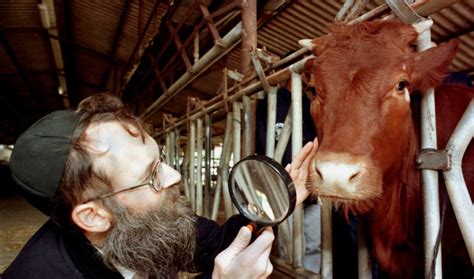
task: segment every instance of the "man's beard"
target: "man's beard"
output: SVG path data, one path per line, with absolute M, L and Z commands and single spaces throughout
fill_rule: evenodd
M 195 218 L 191 208 L 183 196 L 179 196 L 178 187 L 175 186 L 164 191 L 162 201 L 154 208 L 145 213 L 137 214 L 132 213 L 125 207 L 113 199 L 105 199 L 104 203 L 116 217 L 113 227 L 109 232 L 102 249 L 104 262 L 109 266 L 118 265 L 131 270 L 142 276 L 152 278 L 176 278 L 178 271 L 192 270 L 192 263 L 196 245 Z

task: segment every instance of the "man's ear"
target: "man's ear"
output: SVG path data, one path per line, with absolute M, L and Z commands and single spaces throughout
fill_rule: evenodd
M 98 203 L 94 201 L 91 201 L 86 203 L 78 205 L 73 208 L 71 215 L 72 220 L 77 226 L 86 231 L 91 232 L 106 232 L 110 228 L 112 215 L 107 211 Z

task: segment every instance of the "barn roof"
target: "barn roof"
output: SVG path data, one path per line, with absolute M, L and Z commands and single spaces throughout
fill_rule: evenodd
M 236 28 L 241 20 L 240 1 L 232 0 L 219 1 L 215 0 L 196 1 L 192 0 L 170 1 L 130 0 L 99 1 L 95 0 L 19 0 L 0 2 L 0 144 L 12 144 L 20 133 L 36 120 L 48 112 L 77 104 L 82 99 L 96 92 L 110 91 L 120 96 L 136 113 L 141 114 L 185 74 L 196 75 L 176 95 L 161 104 L 159 109 L 147 114 L 148 121 L 160 128 L 163 121 L 163 112 L 177 119 L 185 117 L 189 96 L 204 101 L 209 100 L 220 94 L 223 86 L 223 69 L 239 71 L 241 62 L 240 39 L 227 46 L 220 45 L 221 39 Z M 258 2 L 257 22 L 258 28 L 258 48 L 265 48 L 270 57 L 283 57 L 287 52 L 300 49 L 296 41 L 305 38 L 312 38 L 326 34 L 327 28 L 343 5 L 344 1 L 294 1 L 270 0 Z M 420 8 L 419 13 L 431 14 L 434 24 L 431 35 L 434 42 L 441 43 L 456 37 L 462 42 L 457 55 L 451 66 L 451 71 L 462 71 L 474 77 L 474 0 L 459 1 L 432 1 L 428 8 Z M 205 66 L 203 73 L 193 73 L 195 45 L 199 46 L 199 58 L 214 48 L 221 53 L 219 58 Z M 371 0 L 362 12 L 379 12 L 378 17 L 386 16 L 388 10 L 382 0 Z M 222 128 L 216 115 L 215 133 L 222 133 Z M 447 2 L 458 2 L 445 8 L 435 6 Z M 231 78 L 227 78 L 230 86 L 234 83 Z

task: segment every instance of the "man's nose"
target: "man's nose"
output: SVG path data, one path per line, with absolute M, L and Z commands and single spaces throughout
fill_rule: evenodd
M 167 188 L 181 181 L 181 174 L 176 170 L 165 163 L 162 163 L 162 170 L 161 177 L 163 185 L 163 188 Z

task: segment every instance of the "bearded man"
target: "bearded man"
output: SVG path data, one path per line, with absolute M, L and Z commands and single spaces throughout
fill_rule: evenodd
M 18 138 L 9 163 L 12 175 L 25 198 L 33 205 L 51 218 L 28 242 L 15 260 L 5 272 L 2 278 L 176 278 L 179 271 L 203 272 L 216 278 L 259 278 L 268 276 L 272 271 L 269 255 L 274 237 L 272 230 L 268 228 L 250 245 L 251 231 L 245 225 L 249 222 L 237 214 L 221 226 L 213 221 L 194 215 L 187 202 L 179 193 L 181 175 L 163 161 L 162 152 L 141 121 L 126 110 L 119 99 L 109 94 L 97 94 L 82 101 L 76 111 L 56 111 L 40 119 Z M 299 204 L 308 194 L 304 185 L 318 145 L 309 143 L 287 169 L 295 181 Z

